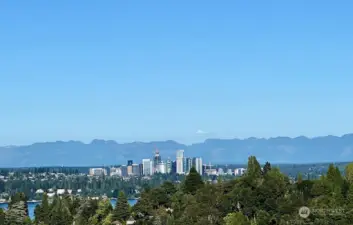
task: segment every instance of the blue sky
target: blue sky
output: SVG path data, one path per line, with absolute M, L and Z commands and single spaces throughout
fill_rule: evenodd
M 94 138 L 113 139 L 122 142 L 172 139 L 186 143 L 195 142 L 210 137 L 228 138 L 233 137 L 310 136 L 339 135 L 353 131 L 353 56 L 352 1 L 299 0 L 295 1 L 197 1 L 116 1 L 70 0 L 52 1 L 23 1 L 3 1 L 0 6 L 0 145 L 25 144 L 41 141 L 68 140 L 72 139 L 87 142 Z

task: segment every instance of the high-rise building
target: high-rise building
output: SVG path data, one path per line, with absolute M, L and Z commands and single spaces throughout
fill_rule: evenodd
M 134 167 L 132 165 L 128 165 L 127 168 L 127 172 L 128 176 L 132 176 L 133 175 L 133 171 L 132 167 Z
M 172 166 L 171 173 L 174 174 L 178 173 L 177 172 L 176 161 L 172 161 L 171 165 L 172 163 Z
M 142 160 L 143 174 L 145 176 L 151 176 L 152 174 L 153 167 L 151 166 L 153 165 L 151 160 L 149 159 L 144 159 Z
M 127 163 L 128 166 L 132 166 L 133 162 L 133 160 L 128 160 Z
M 166 165 L 163 161 L 159 163 L 156 168 L 156 172 L 163 174 L 167 173 L 166 172 Z
M 217 174 L 220 176 L 224 175 L 224 171 L 223 168 L 218 168 L 218 170 Z
M 161 156 L 158 149 L 156 149 L 154 159 L 153 158 L 154 170 L 155 172 L 159 172 L 157 171 L 158 167 L 157 169 L 158 166 L 161 162 Z
M 143 165 L 141 162 L 139 165 L 139 173 L 141 177 L 143 174 Z
M 246 171 L 246 169 L 244 168 L 236 168 L 234 171 L 234 175 L 237 176 L 242 176 Z
M 137 164 L 132 164 L 132 175 L 135 176 L 140 176 L 139 167 L 139 165 Z
M 203 170 L 202 159 L 200 158 L 193 158 L 192 163 L 194 165 L 192 165 L 200 175 L 203 175 Z
M 184 174 L 185 170 L 184 172 L 184 150 L 178 150 L 176 154 L 176 173 L 179 174 Z
M 127 177 L 128 175 L 128 167 L 126 165 L 122 165 L 121 168 L 121 172 L 123 177 Z
M 107 175 L 107 170 L 103 168 L 90 168 L 89 173 L 91 176 L 100 176 Z
M 205 173 L 208 168 L 207 169 L 207 164 L 203 164 L 202 167 L 202 171 L 204 175 Z
M 184 158 L 185 160 L 184 159 L 185 164 L 185 168 L 184 169 L 186 170 L 184 170 L 187 175 L 189 173 L 191 168 L 192 168 L 193 164 L 192 166 L 192 158 Z
M 150 167 L 151 169 L 150 172 L 152 176 L 155 172 L 155 168 L 154 161 L 151 160 L 150 163 Z
M 169 157 L 166 163 L 166 173 L 170 174 L 172 171 L 172 163 L 170 159 Z
M 110 176 L 122 176 L 122 171 L 120 167 L 116 168 L 117 167 L 114 167 L 110 168 Z

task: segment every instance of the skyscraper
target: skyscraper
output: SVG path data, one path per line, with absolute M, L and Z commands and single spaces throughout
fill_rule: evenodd
M 158 166 L 161 162 L 161 157 L 158 149 L 156 149 L 154 158 L 153 159 L 154 169 L 153 167 L 154 171 L 154 172 L 158 172 Z
M 158 169 L 156 170 L 158 173 L 165 174 L 166 172 L 166 164 L 164 162 L 160 162 L 157 166 L 156 168 Z
M 176 153 L 176 173 L 179 174 L 184 174 L 184 150 L 178 150 Z
M 166 163 L 166 173 L 170 174 L 172 171 L 172 163 L 170 159 L 169 157 Z
M 171 172 L 172 174 L 176 174 L 177 171 L 176 166 L 176 161 L 172 161 L 171 166 L 172 164 L 171 168 Z
M 153 168 L 151 167 L 152 163 L 153 162 L 149 159 L 143 159 L 142 162 L 143 174 L 144 176 L 148 176 L 152 175 L 152 170 Z
M 143 165 L 141 162 L 139 165 L 139 173 L 141 177 L 143 174 Z
M 193 165 L 191 166 L 195 167 L 196 171 L 201 175 L 203 175 L 203 171 L 202 158 L 193 158 L 192 163 Z
M 154 163 L 151 159 L 150 162 L 150 172 L 152 176 L 155 172 L 155 168 L 154 170 L 155 166 Z
M 133 174 L 132 169 L 133 161 L 134 160 L 128 160 L 127 163 L 127 172 L 128 176 L 134 175 Z
M 139 167 L 139 165 L 137 164 L 132 164 L 132 175 L 136 176 L 140 176 Z
M 128 170 L 126 165 L 122 165 L 121 168 L 121 172 L 123 177 L 127 177 L 128 175 Z
M 190 170 L 193 166 L 192 162 L 192 158 L 185 158 L 184 163 L 185 161 L 185 166 L 184 171 L 187 175 L 190 171 Z

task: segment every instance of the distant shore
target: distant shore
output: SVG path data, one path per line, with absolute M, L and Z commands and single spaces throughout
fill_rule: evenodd
M 28 203 L 39 203 L 43 200 L 30 200 L 28 201 L 26 202 Z M 0 204 L 7 204 L 11 203 L 7 200 L 3 201 L 0 201 Z M 128 200 L 136 201 L 140 198 L 128 198 Z M 115 200 L 116 202 L 117 198 L 109 198 L 111 200 Z

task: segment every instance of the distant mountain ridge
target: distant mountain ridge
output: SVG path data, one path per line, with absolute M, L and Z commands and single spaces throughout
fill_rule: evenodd
M 287 137 L 261 138 L 233 139 L 207 139 L 203 142 L 189 145 L 184 145 L 172 140 L 147 142 L 136 142 L 120 144 L 113 140 L 102 140 L 96 139 L 87 144 L 79 141 L 63 141 L 36 143 L 25 146 L 10 146 L 0 147 L 0 167 L 21 167 L 44 166 L 81 166 L 102 165 L 125 164 L 128 159 L 132 159 L 136 162 L 140 163 L 143 158 L 152 158 L 156 147 L 160 152 L 163 160 L 169 157 L 174 161 L 176 150 L 184 148 L 186 157 L 202 157 L 205 163 L 245 163 L 249 155 L 254 155 L 258 158 L 260 162 L 269 161 L 275 163 L 300 163 L 323 162 L 353 161 L 353 134 L 347 134 L 340 137 L 336 136 L 326 136 L 311 138 L 301 136 L 293 138 Z

